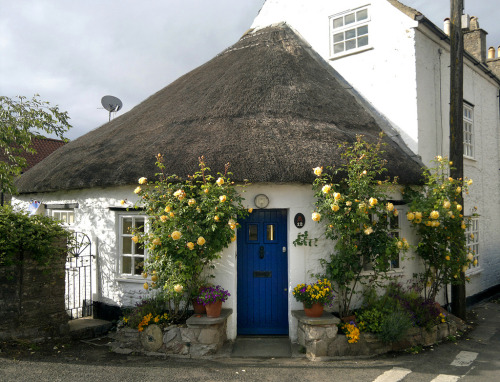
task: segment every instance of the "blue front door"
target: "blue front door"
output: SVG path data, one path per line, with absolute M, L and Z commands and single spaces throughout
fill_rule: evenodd
M 254 210 L 247 219 L 240 221 L 241 227 L 238 232 L 237 251 L 237 331 L 239 335 L 260 334 L 288 334 L 288 305 L 287 248 L 287 210 L 266 210 Z

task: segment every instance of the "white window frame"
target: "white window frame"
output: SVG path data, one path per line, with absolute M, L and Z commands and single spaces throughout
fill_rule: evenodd
M 330 36 L 330 58 L 336 58 L 370 49 L 371 49 L 370 26 L 371 16 L 369 4 L 358 8 L 349 10 L 330 16 L 329 20 Z M 359 21 L 358 18 L 359 14 L 366 10 L 367 16 Z M 334 52 L 340 44 L 344 44 L 342 51 Z M 346 42 L 354 43 L 355 47 L 346 48 Z M 346 23 L 346 19 L 354 16 L 354 21 Z M 360 46 L 359 43 L 364 41 L 366 35 L 366 43 Z M 334 25 L 339 22 L 343 24 L 340 26 Z M 343 35 L 339 41 L 340 34 L 344 34 Z M 349 31 L 350 36 L 346 36 Z M 364 31 L 366 26 L 366 34 Z
M 62 221 L 64 226 L 70 227 L 74 225 L 75 221 L 75 213 L 74 209 L 48 209 L 48 215 L 55 219 Z M 66 216 L 65 220 L 61 217 Z M 56 216 L 56 214 L 59 214 L 59 217 Z
M 475 155 L 474 138 L 474 107 L 471 105 L 464 102 L 463 105 L 463 147 L 464 157 L 474 159 Z
M 147 231 L 148 217 L 145 215 L 138 213 L 132 213 L 128 212 L 126 213 L 121 213 L 117 214 L 117 218 L 118 222 L 117 227 L 117 232 L 116 236 L 117 242 L 118 267 L 117 272 L 120 278 L 131 279 L 140 279 L 142 278 L 141 274 L 135 274 L 134 270 L 136 267 L 136 259 L 141 257 L 143 262 L 147 260 L 147 251 L 145 248 L 143 253 L 135 253 L 138 245 L 131 240 L 131 238 L 135 235 L 131 233 L 124 233 L 124 227 L 123 223 L 125 219 L 132 219 L 132 227 L 134 228 L 143 224 L 136 223 L 136 220 L 142 219 L 144 226 L 144 230 Z M 123 242 L 122 238 L 130 238 L 131 243 L 131 253 L 124 254 Z M 130 258 L 131 273 L 123 273 L 123 266 L 124 258 Z
M 472 253 L 474 257 L 471 262 L 467 271 L 466 270 L 466 275 L 474 273 L 481 269 L 481 263 L 479 245 L 480 232 L 479 217 L 466 217 L 468 223 L 465 231 L 466 239 L 467 254 Z M 474 260 L 478 261 L 476 266 L 473 265 Z

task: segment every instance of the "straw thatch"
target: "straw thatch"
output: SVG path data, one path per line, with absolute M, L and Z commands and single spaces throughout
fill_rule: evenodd
M 160 152 L 166 157 L 166 171 L 183 177 L 198 170 L 198 157 L 204 155 L 212 171 L 223 171 L 225 162 L 230 162 L 234 180 L 248 179 L 252 182 L 294 183 L 310 183 L 313 179 L 312 167 L 339 164 L 338 143 L 355 140 L 356 134 L 364 134 L 367 140 L 375 140 L 381 130 L 388 132 L 386 154 L 390 176 L 398 175 L 402 184 L 419 182 L 421 164 L 393 134 L 388 124 L 325 62 L 285 23 L 256 31 L 249 32 L 234 45 L 203 65 L 185 75 L 147 99 L 127 113 L 67 144 L 23 176 L 18 183 L 18 189 L 24 193 L 115 186 L 136 183 L 138 178 L 143 176 L 153 179 L 156 172 L 155 155 Z

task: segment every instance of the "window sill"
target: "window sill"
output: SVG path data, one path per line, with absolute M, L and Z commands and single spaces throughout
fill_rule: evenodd
M 135 276 L 137 277 L 131 276 L 119 276 L 119 277 L 115 279 L 119 282 L 128 283 L 143 284 L 149 280 L 147 279 L 145 279 L 141 276 Z
M 387 275 L 391 277 L 394 276 L 404 275 L 404 270 L 400 268 L 397 269 L 392 269 L 388 271 L 387 270 Z M 362 271 L 360 274 L 361 277 L 365 277 L 372 276 L 374 273 L 374 271 Z
M 370 50 L 375 49 L 371 46 L 368 46 L 366 47 L 341 53 L 335 54 L 337 55 L 330 56 L 329 60 L 332 61 L 348 56 L 354 55 L 360 53 Z
M 478 269 L 473 269 L 466 271 L 465 276 L 468 277 L 474 276 L 479 274 L 482 273 L 483 269 L 481 268 L 476 268 Z
M 463 159 L 473 162 L 477 162 L 477 159 L 473 157 L 465 156 L 464 154 Z

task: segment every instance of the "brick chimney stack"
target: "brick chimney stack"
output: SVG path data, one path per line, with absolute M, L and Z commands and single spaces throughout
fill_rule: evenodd
M 464 46 L 465 50 L 482 63 L 486 63 L 487 58 L 486 39 L 487 32 L 479 27 L 478 17 L 472 16 L 470 20 L 470 27 L 468 30 L 464 30 Z

